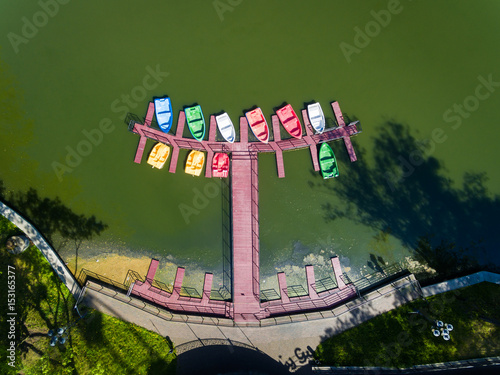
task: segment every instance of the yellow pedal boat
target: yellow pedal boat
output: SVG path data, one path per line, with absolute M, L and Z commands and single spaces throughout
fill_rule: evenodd
M 147 163 L 151 165 L 154 168 L 162 169 L 165 163 L 169 156 L 171 150 L 169 146 L 162 143 L 157 143 L 153 148 L 149 155 Z
M 192 150 L 189 154 L 186 163 L 185 169 L 185 173 L 190 174 L 194 176 L 200 176 L 202 170 L 204 165 L 205 157 L 204 153 L 200 151 Z

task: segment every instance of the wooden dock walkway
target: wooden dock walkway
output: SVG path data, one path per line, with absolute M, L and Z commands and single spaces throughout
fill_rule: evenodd
M 179 153 L 179 148 L 177 144 L 173 142 L 171 144 L 173 148 L 172 153 L 172 155 L 170 161 L 169 172 L 171 173 L 175 173 L 177 165 Z M 183 133 L 185 124 L 185 113 L 184 111 L 180 111 L 177 124 L 176 133 L 176 137 L 178 137 L 182 138 Z
M 349 156 L 351 161 L 351 162 L 355 162 L 357 159 L 350 137 L 349 133 L 346 131 L 342 133 L 342 137 Z M 332 108 L 334 112 L 339 128 L 345 130 L 345 122 L 339 105 L 336 101 L 331 103 Z
M 231 188 L 232 198 L 232 236 L 233 250 L 232 254 L 233 262 L 233 306 L 234 320 L 239 322 L 256 321 L 256 316 L 260 311 L 260 285 L 258 276 L 255 272 L 255 264 L 259 264 L 258 254 L 259 244 L 254 242 L 254 229 L 258 224 L 258 219 L 255 215 L 254 206 L 258 208 L 258 197 L 252 192 L 252 176 L 258 172 L 253 170 L 256 166 L 251 157 L 256 157 L 255 153 L 237 151 L 233 153 L 231 173 L 232 184 Z M 245 139 L 248 135 L 248 126 L 246 121 L 240 121 L 240 139 Z M 258 184 L 258 180 L 253 182 Z
M 142 160 L 143 155 L 146 143 L 148 138 L 146 136 L 142 135 L 141 135 L 136 153 L 134 160 L 134 162 L 140 164 Z M 155 102 L 149 102 L 149 103 L 146 115 L 144 122 L 144 125 L 149 127 L 150 126 L 155 112 L 154 103 Z
M 283 151 L 277 146 L 277 142 L 281 141 L 280 126 L 279 120 L 277 115 L 272 115 L 272 126 L 273 130 L 274 140 L 271 144 L 275 152 L 276 157 L 277 169 L 279 178 L 284 178 L 285 176 L 283 156 Z
M 317 144 L 331 141 L 342 138 L 345 144 L 351 160 L 355 162 L 356 156 L 349 138 L 361 132 L 357 122 L 352 123 L 345 125 L 342 115 L 339 117 L 343 126 L 327 130 L 321 134 L 314 134 L 308 120 L 307 114 L 304 109 L 302 112 L 303 119 L 306 126 L 306 135 L 301 139 L 281 139 L 279 131 L 274 131 L 275 140 L 271 141 L 266 144 L 259 142 L 248 142 L 248 125 L 245 134 L 240 131 L 240 138 L 239 142 L 230 143 L 224 142 L 218 142 L 210 136 L 208 140 L 204 140 L 200 142 L 190 138 L 184 138 L 183 134 L 185 123 L 185 116 L 184 111 L 180 111 L 177 126 L 176 134 L 165 133 L 148 125 L 148 120 L 145 125 L 137 122 L 129 124 L 131 131 L 147 138 L 170 145 L 173 147 L 169 171 L 174 173 L 176 169 L 179 149 L 191 149 L 209 152 L 209 151 L 231 153 L 236 151 L 245 152 L 276 152 L 278 176 L 283 177 L 285 173 L 282 153 L 285 151 L 308 147 L 310 148 L 314 170 L 319 170 L 319 165 L 317 161 Z M 141 140 L 136 155 L 136 160 L 140 162 L 141 149 Z M 240 125 L 247 120 L 245 117 L 240 117 Z M 340 110 L 337 103 L 334 108 L 338 107 L 337 112 Z M 212 125 L 209 126 L 211 131 Z
M 205 177 L 210 178 L 212 177 L 212 164 L 214 153 L 214 152 L 211 147 L 208 147 L 207 150 L 206 160 Z M 216 142 L 216 138 L 217 126 L 214 114 L 210 116 L 209 129 L 209 136 L 208 140 L 210 144 Z
M 231 303 L 223 301 L 218 301 L 210 300 L 210 294 L 212 286 L 213 275 L 209 273 L 205 275 L 202 298 L 193 298 L 182 296 L 182 284 L 185 272 L 184 268 L 178 266 L 175 278 L 173 288 L 171 292 L 159 288 L 153 281 L 159 264 L 158 260 L 152 259 L 148 270 L 146 279 L 144 281 L 136 280 L 131 290 L 131 294 L 144 298 L 173 311 L 223 317 L 232 317 L 231 308 Z
M 307 135 L 300 138 L 281 139 L 279 118 L 275 115 L 271 116 L 274 140 L 266 144 L 259 142 L 248 142 L 249 127 L 245 117 L 240 117 L 240 132 L 239 143 L 216 142 L 216 126 L 215 116 L 210 116 L 208 140 L 199 141 L 183 137 L 185 122 L 185 112 L 180 110 L 175 136 L 150 127 L 155 104 L 150 103 L 144 125 L 137 122 L 129 124 L 129 129 L 141 136 L 135 160 L 140 163 L 147 138 L 173 146 L 169 171 L 175 173 L 180 148 L 206 151 L 206 177 L 212 177 L 211 164 L 215 152 L 231 153 L 231 172 L 232 248 L 233 276 L 232 285 L 233 291 L 232 302 L 214 301 L 209 299 L 213 275 L 206 275 L 201 298 L 188 298 L 180 296 L 185 269 L 178 267 L 172 294 L 162 290 L 153 285 L 153 278 L 159 263 L 152 263 L 145 282 L 135 283 L 132 292 L 176 311 L 192 312 L 229 317 L 240 323 L 251 323 L 270 316 L 309 310 L 332 306 L 352 297 L 357 292 L 352 284 L 346 285 L 341 277 L 341 269 L 337 259 L 332 261 L 338 287 L 332 291 L 317 293 L 313 266 L 306 266 L 308 296 L 289 297 L 285 274 L 277 274 L 282 299 L 260 304 L 260 274 L 259 216 L 258 197 L 259 193 L 258 152 L 275 152 L 279 179 L 285 177 L 283 151 L 309 147 L 314 169 L 319 170 L 317 144 L 342 138 L 352 161 L 356 160 L 350 137 L 360 132 L 356 122 L 346 125 L 337 102 L 331 104 L 340 127 L 328 130 L 321 134 L 315 134 L 310 123 L 306 110 L 301 111 Z
M 302 116 L 306 131 L 306 136 L 304 136 L 304 139 L 309 145 L 312 161 L 314 170 L 319 172 L 320 168 L 318 158 L 318 152 L 316 144 L 312 139 L 311 137 L 314 133 L 314 131 L 311 124 L 310 123 L 307 111 L 308 110 L 304 109 L 301 114 L 302 114 Z

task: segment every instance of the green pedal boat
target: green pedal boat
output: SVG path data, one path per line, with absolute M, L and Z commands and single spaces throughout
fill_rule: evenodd
M 185 108 L 186 122 L 187 120 L 188 127 L 191 133 L 196 140 L 202 141 L 205 135 L 205 122 L 203 114 L 200 105 L 196 105 L 196 106 Z
M 327 143 L 323 143 L 320 148 L 319 153 L 319 163 L 323 178 L 327 179 L 339 176 L 338 168 L 335 155 L 332 149 Z

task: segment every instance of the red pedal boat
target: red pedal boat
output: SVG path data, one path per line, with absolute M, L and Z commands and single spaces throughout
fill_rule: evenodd
M 229 157 L 227 154 L 223 153 L 215 153 L 214 158 L 213 156 L 212 171 L 212 176 L 215 177 L 225 178 L 228 177 L 229 169 Z
M 288 104 L 276 111 L 277 114 L 283 126 L 290 135 L 298 139 L 302 138 L 302 127 L 299 119 L 290 104 Z
M 257 138 L 259 140 L 264 143 L 268 143 L 269 139 L 269 128 L 265 118 L 260 107 L 253 110 L 245 113 L 246 118 L 251 129 L 254 134 Z

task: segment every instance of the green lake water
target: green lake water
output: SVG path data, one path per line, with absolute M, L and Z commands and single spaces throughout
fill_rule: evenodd
M 485 87 L 482 81 L 500 82 L 500 3 L 496 1 L 404 1 L 317 1 L 142 1 L 70 1 L 46 13 L 37 2 L 7 2 L 0 13 L 1 178 L 8 191 L 25 191 L 33 187 L 41 197 L 58 198 L 75 213 L 94 216 L 109 226 L 106 231 L 81 245 L 80 258 L 105 252 L 149 256 L 186 267 L 185 285 L 201 288 L 203 272 L 214 272 L 216 284 L 222 283 L 223 201 L 220 182 L 188 176 L 182 172 L 187 152 L 181 152 L 176 174 L 132 163 L 139 137 L 127 131 L 123 116 L 129 111 L 143 118 L 149 101 L 156 96 L 170 95 L 176 115 L 185 106 L 199 102 L 208 121 L 209 115 L 226 110 L 236 124 L 243 110 L 258 104 L 269 120 L 274 108 L 286 100 L 299 112 L 311 100 L 319 101 L 331 123 L 333 116 L 329 103 L 337 99 L 346 117 L 360 120 L 364 131 L 353 140 L 359 162 L 348 163 L 342 140 L 331 143 L 340 163 L 340 178 L 325 181 L 313 170 L 308 149 L 284 154 L 286 178 L 278 179 L 274 155 L 259 156 L 261 275 L 263 289 L 276 287 L 276 271 L 286 271 L 290 284 L 305 284 L 304 265 L 314 264 L 317 279 L 331 276 L 329 257 L 338 254 L 352 279 L 372 271 L 376 262 L 393 263 L 411 256 L 411 245 L 419 235 L 432 233 L 449 241 L 483 241 L 481 260 L 499 263 L 496 254 L 500 185 L 498 154 L 500 106 L 499 83 Z M 74 150 L 103 122 L 109 131 L 89 150 L 80 147 L 86 154 L 58 179 L 53 162 L 65 164 L 69 149 Z M 435 138 L 426 147 L 426 163 L 416 157 L 408 170 L 398 168 L 402 158 L 408 161 L 418 142 Z M 163 281 L 172 282 L 174 269 L 160 274 Z M 181 208 L 192 207 L 197 212 L 186 219 Z M 396 183 L 388 177 L 388 172 L 406 175 Z M 24 25 L 26 20 L 40 25 L 34 30 Z M 74 256 L 74 251 L 60 250 L 63 257 Z M 370 34 L 362 41 L 358 29 Z M 346 57 L 341 47 L 355 51 Z M 466 107 L 455 113 L 455 103 Z M 147 152 L 154 144 L 148 140 Z

